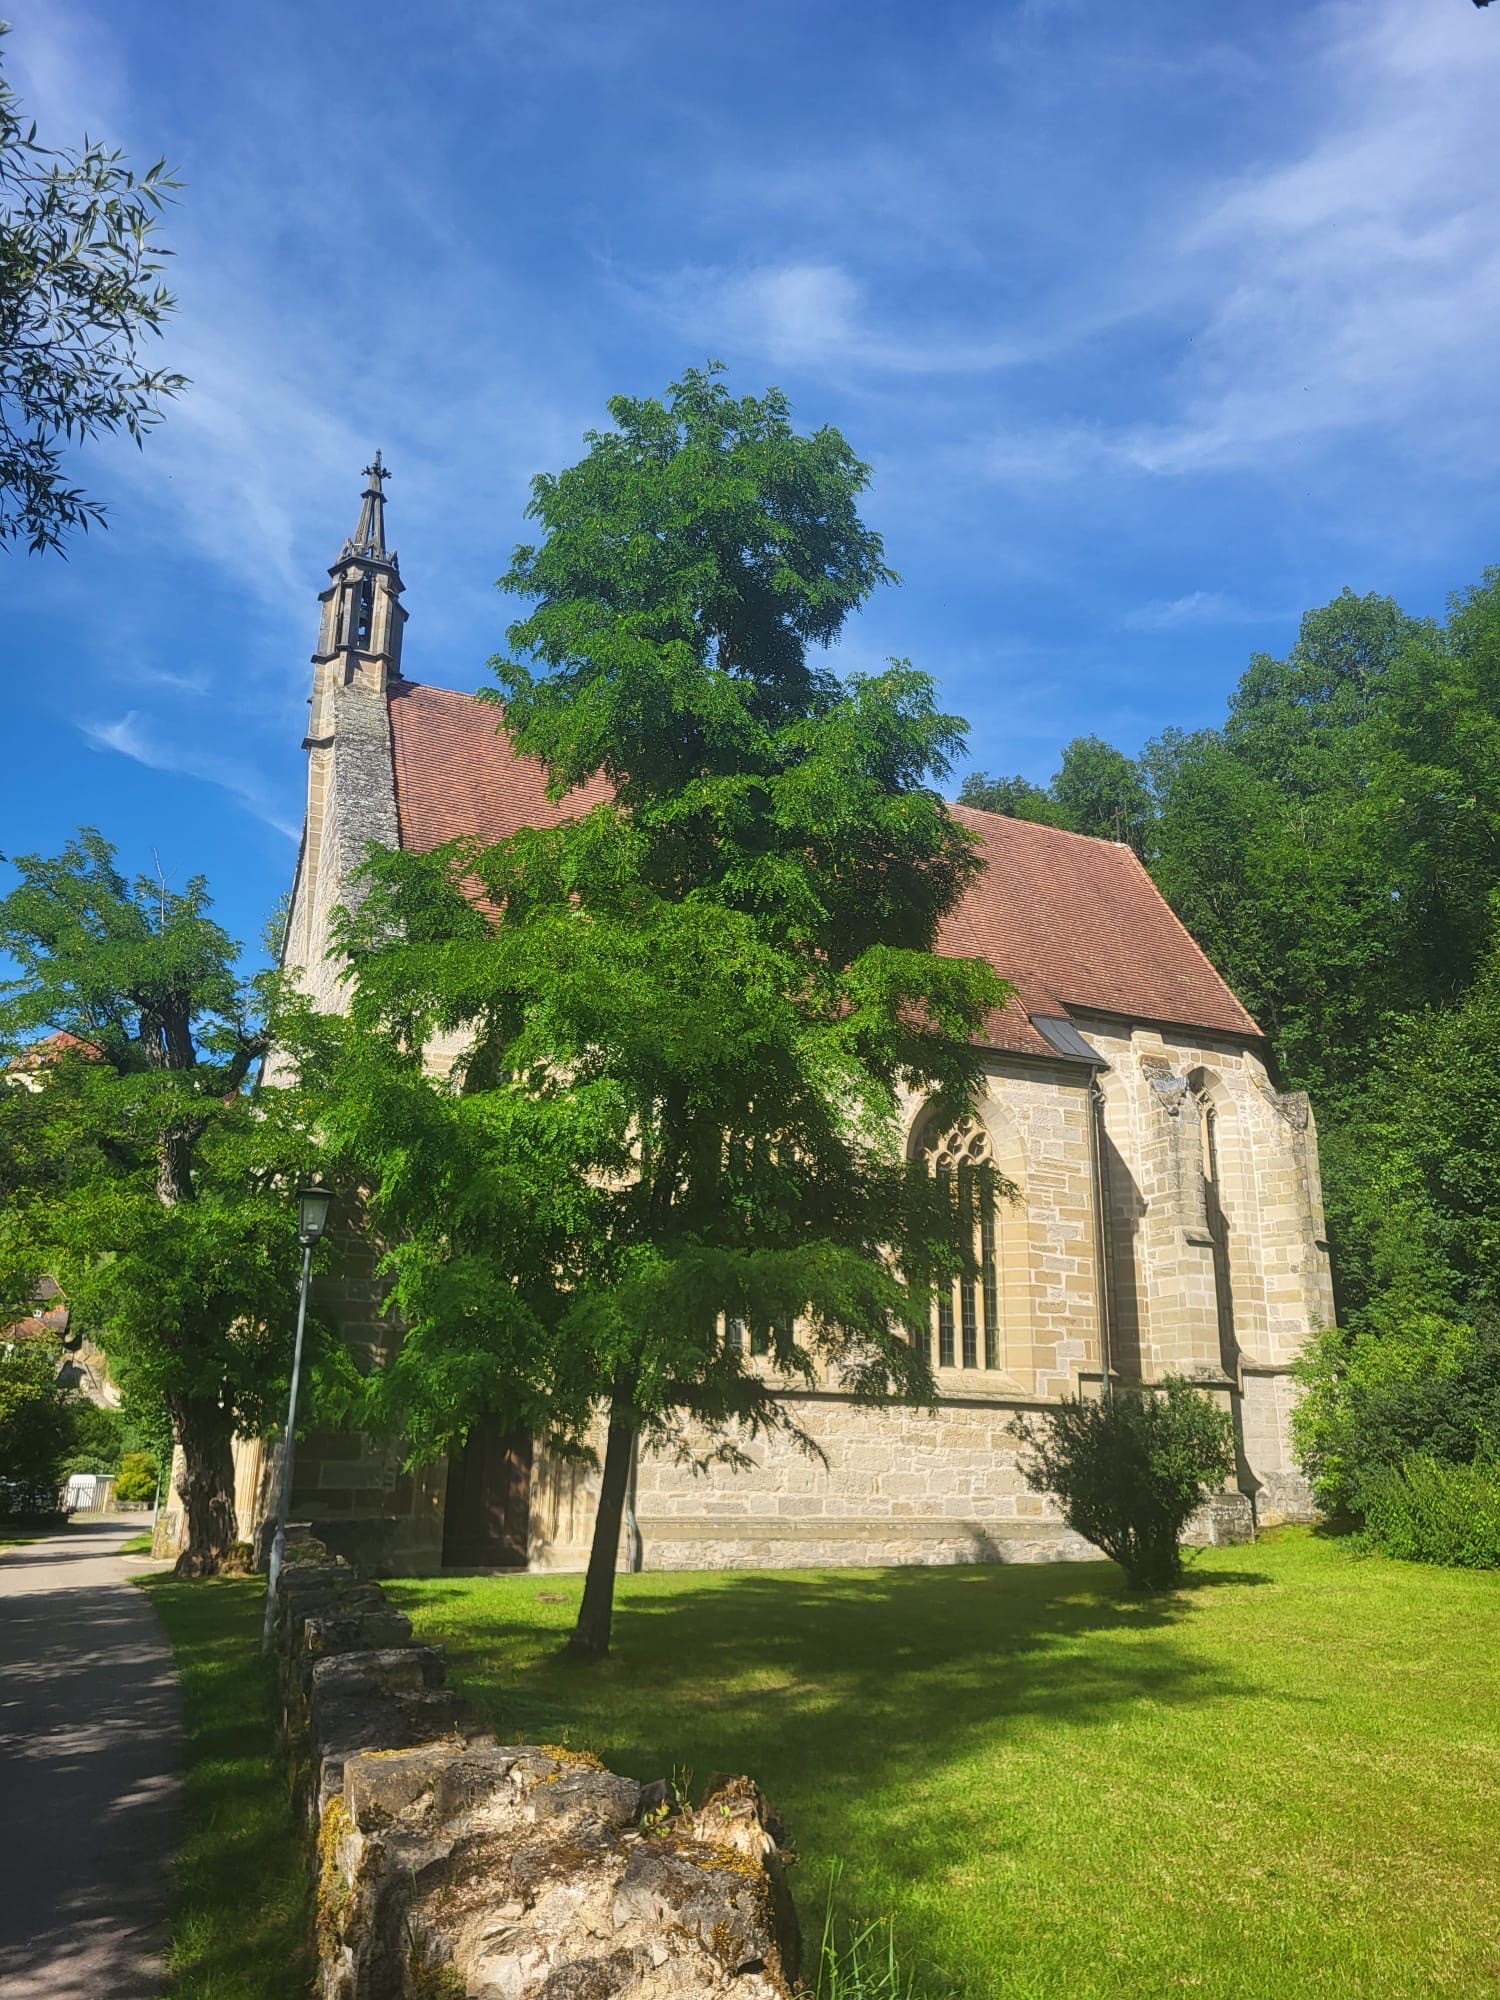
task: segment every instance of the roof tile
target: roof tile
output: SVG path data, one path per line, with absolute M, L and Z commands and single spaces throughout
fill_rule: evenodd
M 1139 859 L 1128 847 L 973 809 L 953 807 L 954 817 L 975 836 L 987 866 L 939 931 L 938 950 L 946 955 L 984 957 L 1017 988 L 1013 1001 L 987 1023 L 986 1038 L 994 1047 L 1052 1056 L 1028 1016 L 1095 1012 L 1252 1038 L 1260 1031 L 1158 892 Z M 609 798 L 609 785 L 599 778 L 559 801 L 548 800 L 544 769 L 514 752 L 492 704 L 448 690 L 402 681 L 389 694 L 399 834 L 404 847 L 423 852 L 463 835 L 494 843 L 527 826 L 554 827 Z

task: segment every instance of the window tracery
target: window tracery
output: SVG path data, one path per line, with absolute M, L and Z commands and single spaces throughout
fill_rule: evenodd
M 942 1135 L 933 1136 L 921 1154 L 938 1181 L 946 1186 L 955 1205 L 960 1239 L 967 1235 L 978 1271 L 961 1274 L 939 1293 L 934 1309 L 938 1368 L 1001 1369 L 1004 1365 L 998 1256 L 996 1161 L 988 1130 L 972 1117 Z

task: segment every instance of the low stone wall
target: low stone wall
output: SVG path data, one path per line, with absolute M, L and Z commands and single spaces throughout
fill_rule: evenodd
M 447 1685 L 443 1648 L 415 1643 L 410 1622 L 349 1565 L 304 1542 L 282 1573 L 276 1635 L 287 1745 L 317 1864 L 317 1993 L 325 2000 L 708 2000 L 786 2000 L 798 1988 L 800 1947 L 780 1824 L 747 1778 L 716 1779 L 701 1806 L 673 1805 L 662 1782 L 646 1786 L 603 1770 L 595 1758 L 554 1746 L 504 1745 L 474 1721 Z

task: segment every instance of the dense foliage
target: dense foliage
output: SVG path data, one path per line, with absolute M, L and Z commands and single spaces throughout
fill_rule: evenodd
M 1170 1589 L 1182 1574 L 1181 1533 L 1194 1512 L 1224 1483 L 1234 1469 L 1233 1429 L 1229 1414 L 1184 1379 L 1169 1377 L 1156 1389 L 1120 1389 L 1107 1399 L 1068 1398 L 1057 1407 L 1017 1421 L 1013 1431 L 1026 1450 L 1019 1467 L 1032 1490 L 1057 1496 L 1068 1525 L 1121 1566 L 1131 1587 L 1147 1591 Z
M 175 303 L 160 278 L 166 253 L 155 239 L 162 208 L 176 185 L 162 161 L 138 176 L 117 152 L 87 141 L 79 149 L 54 150 L 37 143 L 35 124 L 28 126 L 14 93 L 0 72 L 0 550 L 19 538 L 36 551 L 61 548 L 69 530 L 103 522 L 104 506 L 67 484 L 61 463 L 64 443 L 122 430 L 138 443 L 161 418 L 161 404 L 185 386 L 182 375 L 146 365 L 141 352 L 146 336 L 159 334 Z
M 1484 1343 L 1471 1329 L 1500 1304 L 1500 951 L 1500 570 L 1454 598 L 1445 621 L 1411 617 L 1389 598 L 1348 592 L 1308 614 L 1286 659 L 1255 655 L 1233 695 L 1221 730 L 1167 731 L 1133 760 L 1089 737 L 1071 744 L 1050 787 L 975 776 L 962 794 L 970 803 L 1133 843 L 1163 892 L 1268 1034 L 1283 1084 L 1310 1090 L 1318 1115 L 1339 1316 L 1359 1337 L 1325 1339 L 1308 1364 L 1319 1441 L 1302 1428 L 1320 1489 L 1336 1504 L 1352 1505 L 1350 1480 L 1328 1473 L 1331 1435 L 1347 1433 L 1378 1467 L 1391 1461 L 1368 1428 L 1368 1379 L 1401 1380 L 1431 1357 L 1434 1324 L 1461 1323 L 1465 1341 Z M 1471 1456 L 1473 1428 L 1435 1410 L 1410 1410 L 1408 1444 L 1421 1445 L 1424 1422 L 1439 1458 Z M 1450 1379 L 1440 1372 L 1429 1392 L 1447 1399 Z
M 117 1501 L 128 1504 L 150 1503 L 156 1498 L 159 1488 L 160 1468 L 157 1461 L 149 1452 L 136 1451 L 123 1454 L 114 1488 L 114 1496 Z
M 10 1181 L 0 1221 L 0 1299 L 30 1299 L 42 1275 L 57 1281 L 73 1320 L 106 1350 L 114 1376 L 137 1411 L 168 1411 L 185 1457 L 179 1483 L 189 1528 L 184 1573 L 212 1570 L 234 1537 L 231 1441 L 236 1429 L 263 1429 L 284 1392 L 300 1260 L 285 1190 L 315 1154 L 301 1097 L 289 1088 L 246 1088 L 252 1066 L 266 1049 L 273 982 L 240 983 L 234 971 L 237 948 L 212 919 L 201 879 L 176 892 L 158 878 L 125 879 L 101 836 L 87 829 L 57 857 L 20 856 L 18 884 L 0 902 L 0 942 L 17 970 L 0 988 L 0 1036 L 8 1046 L 7 1088 L 0 1088 L 0 1146 Z
M 524 832 L 494 848 L 377 856 L 342 939 L 356 976 L 352 1036 L 330 1130 L 370 1174 L 408 1337 L 371 1390 L 382 1414 L 431 1452 L 491 1409 L 564 1445 L 580 1442 L 601 1402 L 610 1416 L 592 1560 L 574 1644 L 589 1656 L 607 1649 L 622 1505 L 637 1436 L 699 1460 L 739 1461 L 758 1434 L 802 1432 L 777 1383 L 813 1383 L 825 1368 L 860 1398 L 919 1397 L 931 1389 L 924 1353 L 932 1281 L 967 1257 L 943 1192 L 903 1159 L 896 1093 L 911 1086 L 958 1116 L 977 1080 L 972 1031 L 1007 990 L 985 964 L 936 957 L 935 927 L 971 878 L 973 850 L 933 789 L 962 733 L 909 664 L 841 682 L 812 657 L 889 571 L 855 504 L 869 474 L 835 430 L 798 434 L 781 395 L 734 400 L 710 372 L 688 374 L 663 401 L 619 399 L 578 465 L 535 482 L 531 510 L 544 539 L 518 552 L 503 585 L 533 606 L 508 633 L 517 658 L 496 663 L 512 740 L 548 768 L 555 796 L 602 774 L 615 799 L 553 830 Z M 440 1034 L 467 1048 L 450 1077 L 430 1078 L 420 1054 Z
M 150 1498 L 155 1489 L 156 1457 L 143 1446 L 152 1426 L 142 1426 L 130 1410 L 98 1405 L 69 1387 L 66 1350 L 55 1332 L 14 1327 L 0 1334 L 0 1513 L 18 1489 L 35 1496 L 54 1496 L 68 1476 L 75 1473 L 116 1474 L 134 1454 L 152 1468 Z
M 69 1413 L 56 1381 L 61 1344 L 53 1338 L 34 1337 L 23 1340 L 0 1340 L 0 1514 L 55 1496 L 61 1462 L 69 1441 Z
M 1447 1461 L 1426 1453 L 1407 1458 L 1398 1466 L 1368 1475 L 1364 1483 L 1365 1539 L 1370 1545 L 1397 1559 L 1461 1568 L 1500 1569 L 1500 1462 L 1494 1455 L 1467 1463 Z
M 1420 1455 L 1465 1465 L 1479 1455 L 1500 1455 L 1500 1326 L 1491 1318 L 1476 1326 L 1410 1310 L 1357 1329 L 1328 1328 L 1315 1337 L 1301 1365 L 1303 1395 L 1292 1421 L 1295 1442 L 1320 1502 L 1334 1514 L 1364 1514 L 1370 1480 L 1383 1477 L 1409 1459 Z

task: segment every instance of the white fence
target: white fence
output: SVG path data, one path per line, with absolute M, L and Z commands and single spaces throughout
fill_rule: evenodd
M 113 1511 L 114 1475 L 79 1473 L 69 1475 L 60 1497 L 62 1506 L 74 1513 L 105 1513 Z

